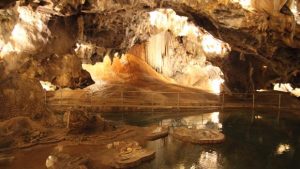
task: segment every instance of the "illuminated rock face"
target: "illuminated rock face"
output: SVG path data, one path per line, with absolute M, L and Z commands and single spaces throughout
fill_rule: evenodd
M 201 36 L 207 42 L 199 47 L 209 52 L 205 54 L 206 60 L 210 61 L 221 69 L 224 74 L 226 84 L 230 89 L 234 89 L 238 91 L 250 91 L 260 88 L 271 87 L 272 81 L 287 81 L 297 78 L 298 75 L 292 76 L 285 73 L 284 69 L 291 69 L 296 70 L 295 61 L 296 57 L 288 57 L 294 52 L 297 56 L 299 45 L 299 26 L 295 24 L 295 17 L 279 10 L 281 1 L 278 7 L 272 7 L 271 9 L 278 12 L 271 15 L 263 10 L 256 9 L 246 10 L 243 9 L 248 2 L 242 1 L 244 3 L 234 4 L 229 1 L 223 5 L 216 1 L 198 1 L 186 0 L 184 1 L 169 1 L 158 4 L 158 7 L 171 8 L 179 12 L 181 16 L 189 16 L 187 17 L 182 17 L 174 15 L 174 11 L 166 9 L 162 9 L 146 11 L 141 10 L 133 12 L 129 10 L 116 13 L 110 13 L 111 18 L 122 18 L 127 29 L 125 32 L 118 19 L 116 23 L 119 26 L 105 26 L 113 24 L 103 16 L 97 16 L 102 18 L 103 22 L 95 21 L 95 25 L 103 30 L 113 30 L 113 32 L 124 32 L 119 36 L 112 36 L 115 41 L 106 39 L 111 43 L 97 41 L 98 46 L 108 48 L 107 44 L 114 49 L 120 48 L 123 54 L 136 43 L 147 41 L 151 45 L 146 46 L 146 50 L 150 55 L 145 56 L 148 63 L 159 72 L 161 72 L 168 77 L 172 77 L 176 71 L 173 67 L 177 66 L 181 73 L 185 63 L 181 64 L 184 60 L 190 60 L 189 55 L 175 59 L 172 57 L 165 57 L 166 53 L 165 49 L 167 38 L 162 36 L 164 31 L 169 30 L 173 37 L 179 36 L 180 41 L 185 40 L 189 42 L 183 47 L 188 49 L 191 45 L 197 34 L 200 31 L 192 27 L 192 22 L 186 22 L 189 20 L 194 21 L 195 25 L 202 27 L 209 31 L 212 35 L 230 44 L 231 51 L 239 54 L 231 56 L 240 58 L 241 65 L 248 65 L 245 69 L 226 57 L 223 59 L 211 57 L 208 55 L 219 56 L 211 50 L 222 51 L 222 46 L 217 43 L 209 43 L 213 36 Z M 102 8 L 111 9 L 121 4 L 127 6 L 133 6 L 130 2 L 123 4 L 125 2 L 112 3 L 108 0 Z M 127 19 L 126 12 L 135 18 L 135 13 L 141 16 L 133 20 Z M 268 67 L 264 74 L 260 74 L 259 71 L 265 64 Z M 145 2 L 134 2 L 137 8 Z M 194 84 L 195 77 L 187 84 Z M 147 21 L 147 11 L 150 16 L 150 22 Z M 169 23 L 169 20 L 176 20 L 175 24 Z M 145 6 L 153 7 L 150 2 Z M 287 53 L 282 55 L 280 51 L 286 51 Z M 266 2 L 259 4 L 264 8 L 268 8 L 262 4 Z M 172 64 L 177 60 L 180 64 Z M 284 60 L 285 65 L 279 64 Z M 235 65 L 232 70 L 230 65 Z M 95 35 L 100 34 L 96 30 Z M 190 80 L 179 80 L 186 82 Z M 230 81 L 236 81 L 236 83 L 231 83 Z M 95 5 L 91 9 L 96 9 Z M 202 42 L 199 38 L 197 42 Z M 167 24 L 158 24 L 163 22 Z M 103 31 L 102 34 L 108 34 Z M 196 49 L 200 49 L 197 45 Z M 155 48 L 159 50 L 152 50 Z M 191 73 L 194 75 L 198 73 Z M 129 22 L 133 23 L 128 25 Z
M 47 26 L 47 22 L 50 17 L 37 12 L 34 12 L 32 8 L 28 7 L 22 7 L 18 6 L 14 15 L 19 15 L 19 19 L 12 29 L 11 33 L 7 32 L 5 29 L 1 31 L 2 37 L 9 36 L 5 42 L 5 38 L 1 39 L 0 46 L 1 44 L 0 51 L 0 57 L 3 58 L 7 55 L 14 53 L 19 53 L 17 54 L 24 53 L 35 54 L 43 48 L 47 43 L 48 39 L 50 35 L 50 32 Z
M 278 83 L 274 84 L 274 90 L 284 92 L 288 92 L 297 97 L 300 97 L 300 88 L 295 88 L 295 89 L 290 85 L 292 84 L 287 83 L 283 84 Z
M 13 1 L 1 1 L 0 7 L 4 9 L 0 11 L 0 61 L 1 81 L 15 75 L 25 76 L 36 82 L 43 81 L 51 82 L 55 86 L 76 88 L 90 85 L 91 79 L 88 73 L 82 70 L 81 63 L 95 64 L 97 62 L 102 62 L 106 55 L 113 56 L 117 52 L 123 54 L 132 52 L 168 80 L 172 79 L 179 84 L 206 89 L 210 88 L 217 91 L 218 86 L 225 80 L 226 87 L 239 91 L 251 91 L 256 89 L 271 88 L 274 82 L 289 82 L 293 85 L 300 86 L 299 60 L 300 36 L 300 27 L 297 23 L 297 17 L 299 9 L 299 2 L 279 0 L 272 3 L 268 0 L 261 1 L 239 0 L 197 0 L 160 1 L 150 0 L 134 0 L 130 1 L 112 0 L 88 0 L 58 1 L 48 0 L 44 2 L 35 0 L 18 3 L 14 6 Z M 141 46 L 139 50 L 134 50 L 137 46 Z
M 150 17 L 151 32 L 160 32 L 151 36 L 146 44 L 146 56 L 145 60 L 158 72 L 162 73 L 166 77 L 172 78 L 179 84 L 192 87 L 195 87 L 216 93 L 220 93 L 220 86 L 223 82 L 223 73 L 218 67 L 212 66 L 210 62 L 207 61 L 208 58 L 224 58 L 229 52 L 231 50 L 229 45 L 215 38 L 203 29 L 189 22 L 187 17 L 177 15 L 173 9 L 159 9 L 148 13 Z
M 77 44 L 76 52 L 80 58 L 84 58 L 85 63 L 93 63 L 96 57 L 101 62 L 106 54 L 110 52 L 107 48 L 112 48 L 123 53 L 130 52 L 135 47 L 138 42 L 144 46 L 144 50 L 139 51 L 135 50 L 134 55 L 143 59 L 154 69 L 158 72 L 163 74 L 165 77 L 174 79 L 178 84 L 200 88 L 206 90 L 216 90 L 212 83 L 216 82 L 222 83 L 222 71 L 218 68 L 211 65 L 206 58 L 223 58 L 229 53 L 230 49 L 229 45 L 215 38 L 203 29 L 188 21 L 187 17 L 177 15 L 175 11 L 171 9 L 159 9 L 150 12 L 142 11 L 129 11 L 109 14 L 117 20 L 107 20 L 103 14 L 91 15 L 84 16 L 84 30 L 90 30 L 89 26 L 92 22 L 97 29 L 93 29 L 89 31 L 84 31 L 84 37 L 89 43 L 81 43 Z M 119 32 L 124 33 L 120 35 L 114 32 Z M 93 47 L 95 43 L 97 47 Z M 111 52 L 110 56 L 114 56 Z M 126 25 L 123 26 L 118 24 Z
M 220 93 L 220 85 L 223 81 L 223 74 L 221 70 L 217 67 L 212 65 L 207 59 L 208 55 L 206 55 L 204 50 L 201 48 L 201 44 L 208 44 L 200 42 L 198 45 L 194 43 L 190 43 L 185 37 L 181 43 L 175 36 L 167 32 L 163 32 L 150 38 L 146 46 L 147 46 L 146 61 L 157 71 L 161 73 L 165 76 L 173 79 L 179 84 L 186 86 L 195 87 L 216 93 Z M 214 83 L 219 82 L 221 83 Z

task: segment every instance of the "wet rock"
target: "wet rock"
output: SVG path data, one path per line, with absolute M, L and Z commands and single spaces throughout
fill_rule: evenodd
M 5 165 L 12 162 L 15 158 L 16 157 L 4 154 L 0 154 L 0 166 L 3 165 Z
M 147 133 L 146 138 L 149 140 L 154 140 L 166 137 L 167 135 L 168 137 L 169 132 L 169 128 L 166 126 L 159 126 L 155 127 L 149 130 L 151 131 Z
M 45 108 L 43 101 L 43 93 L 42 88 L 38 81 L 30 79 L 28 75 L 23 77 L 19 76 L 7 76 L 3 75 L 0 79 L 1 83 L 0 84 L 0 93 L 2 94 L 3 100 L 1 100 L 0 116 L 5 119 L 6 119 L 18 116 L 24 116 L 31 117 L 35 119 L 40 119 L 42 116 L 42 112 L 46 115 Z
M 1 136 L 0 139 L 0 149 L 7 148 L 14 144 L 15 141 L 14 141 L 13 137 L 9 136 Z
M 86 133 L 100 131 L 105 131 L 113 129 L 113 126 L 106 121 L 98 115 L 93 114 L 82 111 L 66 111 L 64 115 L 64 122 L 65 122 L 68 129 L 69 129 L 69 133 L 75 134 L 82 133 Z
M 44 58 L 42 61 L 42 66 L 40 66 L 40 70 L 39 70 L 43 77 L 42 76 L 43 81 L 48 81 L 52 83 L 54 85 L 62 87 L 77 88 L 82 88 L 86 86 L 87 85 L 93 84 L 93 81 L 90 76 L 88 72 L 87 72 L 81 68 L 81 59 L 76 56 L 69 54 L 62 55 L 58 54 L 53 54 Z M 66 36 L 63 32 L 62 34 L 61 32 L 62 36 Z M 56 47 L 54 48 L 59 48 L 60 46 Z M 68 42 L 71 43 L 73 42 Z M 64 47 L 67 48 L 69 47 Z M 34 66 L 36 65 L 31 65 Z
M 48 157 L 45 164 L 48 169 L 88 169 L 87 165 L 88 161 L 89 161 L 87 157 L 83 156 L 79 156 L 77 157 L 66 154 L 59 152 L 60 153 L 55 153 L 52 155 L 48 156 Z
M 0 122 L 0 148 L 11 148 L 15 146 L 20 147 L 24 147 L 34 145 L 31 143 L 38 143 L 40 140 L 48 135 L 48 132 L 38 123 L 34 121 L 27 117 L 16 117 L 6 121 Z
M 151 160 L 156 157 L 155 156 L 155 152 L 151 150 L 143 149 L 137 142 L 133 141 L 129 141 L 125 142 L 126 141 L 123 141 L 119 142 L 114 142 L 110 144 L 107 145 L 107 148 L 112 150 L 113 152 L 113 158 L 110 164 L 108 164 L 112 167 L 117 168 L 131 168 L 135 167 L 139 165 L 143 162 Z
M 212 129 L 198 129 L 182 127 L 178 127 L 180 128 L 175 128 L 173 134 L 174 138 L 181 140 L 185 142 L 189 142 L 197 144 L 211 144 L 224 142 L 225 138 L 225 135 L 220 132 L 220 131 Z

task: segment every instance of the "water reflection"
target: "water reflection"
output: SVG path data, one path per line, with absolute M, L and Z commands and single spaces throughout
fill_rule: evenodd
M 255 115 L 255 119 L 262 119 L 262 116 L 258 115 Z
M 155 160 L 148 164 L 143 165 L 138 169 L 147 169 L 151 168 L 164 169 L 226 169 L 241 168 L 245 169 L 262 168 L 268 167 L 273 169 L 292 168 L 300 168 L 299 157 L 299 148 L 298 137 L 300 134 L 300 128 L 299 118 L 286 113 L 281 115 L 281 119 L 280 123 L 275 122 L 278 116 L 277 112 L 259 112 L 243 111 L 241 112 L 229 112 L 223 113 L 217 112 L 207 113 L 196 115 L 190 115 L 183 117 L 175 117 L 162 120 L 160 124 L 172 127 L 184 126 L 192 128 L 215 128 L 221 130 L 226 136 L 226 140 L 223 144 L 215 145 L 199 145 L 189 144 L 173 139 L 171 135 L 163 140 L 159 140 L 148 143 L 148 148 L 155 150 L 157 154 Z
M 289 151 L 290 149 L 290 145 L 286 144 L 279 144 L 276 151 L 276 154 L 280 155 L 284 153 Z
M 218 129 L 222 129 L 223 126 L 221 122 L 220 124 L 220 119 L 219 117 L 220 113 L 218 112 L 212 112 L 214 113 L 209 113 L 193 116 L 189 116 L 181 118 L 173 119 L 166 119 L 162 120 L 161 124 L 166 126 L 175 127 L 185 126 L 189 128 L 203 129 L 205 128 Z
M 200 168 L 211 169 L 217 169 L 218 167 L 218 157 L 217 152 L 213 151 L 211 152 L 202 152 L 199 159 L 199 166 Z

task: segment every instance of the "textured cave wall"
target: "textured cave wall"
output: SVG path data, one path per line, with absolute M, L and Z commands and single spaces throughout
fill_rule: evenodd
M 48 23 L 48 27 L 51 33 L 51 37 L 48 42 L 47 48 L 38 54 L 37 60 L 40 64 L 42 70 L 38 74 L 39 79 L 44 81 L 48 81 L 57 86 L 62 88 L 66 87 L 73 88 L 82 88 L 87 86 L 94 83 L 93 82 L 90 76 L 81 66 L 82 62 L 81 58 L 74 53 L 74 49 L 76 48 L 76 42 L 80 35 L 80 26 L 78 23 L 78 16 L 71 16 L 69 17 L 53 17 Z
M 245 55 L 241 53 L 236 51 L 232 51 L 227 59 L 215 61 L 225 73 L 224 77 L 226 86 L 233 92 L 252 92 L 259 89 L 268 89 L 273 90 L 273 83 L 280 79 L 280 78 L 268 64 L 258 58 L 254 55 Z M 275 79 L 273 81 L 269 79 Z
M 208 89 L 210 79 L 222 79 L 222 72 L 218 68 L 213 66 L 206 59 L 206 57 L 224 57 L 229 49 L 228 45 L 216 40 L 204 30 L 188 22 L 188 18 L 179 16 L 172 9 L 160 9 L 149 13 L 149 10 L 144 10 L 128 9 L 115 12 L 96 14 L 85 13 L 82 17 L 81 23 L 84 30 L 82 35 L 81 42 L 76 50 L 77 55 L 84 59 L 86 63 L 93 63 L 103 61 L 104 56 L 108 55 L 113 56 L 116 51 L 121 53 L 129 51 L 132 54 L 143 59 L 158 72 L 163 74 L 165 77 L 174 79 L 179 84 L 194 87 L 198 87 L 202 89 Z M 214 45 L 203 43 L 208 38 L 212 43 L 216 42 Z M 139 44 L 143 48 L 137 48 L 135 44 Z M 206 51 L 212 49 L 217 48 L 217 51 Z M 111 19 L 107 19 L 108 14 Z M 167 22 L 163 21 L 167 18 Z
M 293 56 L 285 58 L 283 63 L 278 61 L 278 51 L 283 49 L 287 52 L 299 47 L 299 25 L 296 24 L 294 17 L 290 11 L 291 1 L 281 1 L 275 5 L 267 0 L 261 1 L 252 1 L 251 7 L 255 11 L 250 11 L 237 3 L 229 3 L 232 1 L 203 1 L 186 0 L 178 1 L 118 1 L 114 2 L 97 0 L 98 1 L 89 1 L 82 6 L 86 18 L 93 16 L 96 23 L 91 25 L 88 18 L 84 28 L 87 42 L 97 43 L 97 47 L 102 49 L 98 53 L 102 53 L 102 56 L 93 56 L 102 60 L 107 51 L 103 50 L 110 47 L 114 51 L 126 51 L 135 44 L 143 41 L 149 39 L 150 35 L 146 34 L 148 23 L 143 23 L 146 11 L 151 11 L 157 7 L 173 8 L 179 14 L 183 16 L 187 16 L 189 20 L 204 28 L 218 38 L 230 44 L 233 51 L 251 58 L 245 61 L 251 60 L 252 67 L 258 71 L 253 71 L 251 76 L 257 76 L 250 79 L 249 71 L 244 72 L 243 66 L 237 67 L 234 71 L 246 73 L 239 76 L 245 76 L 239 82 L 245 85 L 239 85 L 240 91 L 250 91 L 262 88 L 269 88 L 270 84 L 274 82 L 278 82 L 297 81 L 297 76 L 287 76 L 283 69 L 291 66 L 294 62 L 298 52 Z M 227 72 L 228 69 L 221 67 L 225 75 L 231 79 L 240 79 L 236 74 Z M 264 78 L 261 79 L 259 72 L 263 65 L 267 65 L 268 70 Z M 295 72 L 299 69 L 296 65 L 291 67 Z M 230 59 L 224 58 L 224 63 L 230 62 Z M 109 16 L 112 20 L 103 19 Z M 128 18 L 127 13 L 132 17 L 134 19 Z M 220 65 L 219 63 L 213 61 L 213 64 Z M 143 17 L 134 17 L 139 15 Z M 100 37 L 94 38 L 100 34 Z M 284 67 L 279 70 L 278 67 Z M 208 58 L 209 61 L 214 59 Z M 232 89 L 237 87 L 229 87 Z M 99 18 L 95 17 L 96 14 Z
M 250 80 L 249 71 L 245 71 L 243 65 L 232 70 L 228 67 L 235 63 L 231 63 L 231 59 L 225 58 L 221 67 L 222 70 L 225 75 L 225 81 L 229 88 L 238 91 L 251 91 L 263 88 L 271 88 L 270 83 L 281 82 L 296 82 L 298 77 L 297 73 L 299 69 L 299 64 L 295 64 L 299 53 L 299 30 L 300 26 L 296 24 L 294 17 L 291 13 L 284 13 L 278 11 L 272 15 L 264 11 L 249 12 L 237 4 L 228 4 L 228 6 L 220 5 L 214 5 L 209 8 L 205 8 L 205 2 L 201 3 L 187 3 L 183 2 L 181 6 L 176 5 L 170 1 L 163 6 L 173 7 L 177 12 L 186 13 L 185 15 L 190 17 L 197 25 L 201 26 L 218 38 L 230 44 L 233 52 L 240 53 L 237 55 L 233 53 L 230 58 L 234 57 L 238 60 L 241 55 L 253 56 L 251 60 L 257 60 L 253 63 L 261 63 L 268 66 L 268 70 L 263 80 Z M 255 79 L 261 78 L 259 73 L 254 73 Z M 278 51 L 282 51 L 283 49 L 286 53 L 279 55 Z M 255 64 L 253 67 L 257 67 L 259 71 L 262 65 L 257 66 Z M 213 61 L 214 64 L 221 65 L 217 62 Z M 285 69 L 288 69 L 290 73 L 286 73 Z M 286 57 L 287 53 L 293 53 Z M 277 58 L 281 58 L 279 62 Z M 210 3 L 207 1 L 206 5 Z M 296 83 L 294 87 L 298 86 Z
M 78 28 L 71 25 L 77 25 L 77 17 L 52 17 L 48 14 L 40 13 L 32 8 L 34 7 L 17 5 L 1 11 L 0 18 L 1 23 L 0 34 L 0 58 L 1 72 L 0 89 L 1 107 L 0 111 L 3 118 L 11 117 L 17 115 L 31 116 L 35 118 L 42 117 L 46 112 L 44 98 L 45 94 L 39 81 L 49 81 L 59 87 L 82 88 L 87 86 L 93 83 L 88 72 L 82 69 L 81 64 L 81 60 L 73 53 L 77 36 Z
M 212 34 L 225 42 L 229 43 L 233 51 L 251 58 L 244 62 L 251 61 L 252 67 L 256 70 L 249 74 L 249 70 L 245 72 L 243 66 L 236 66 L 235 72 L 244 72 L 244 74 L 234 73 L 230 73 L 228 68 L 226 68 L 226 63 L 230 64 L 231 59 L 225 59 L 221 67 L 223 72 L 227 78 L 227 84 L 231 83 L 228 79 L 239 79 L 239 85 L 229 85 L 229 88 L 238 91 L 251 91 L 262 88 L 270 88 L 270 84 L 277 82 L 288 82 L 297 81 L 297 76 L 291 76 L 287 74 L 283 68 L 289 68 L 297 57 L 297 53 L 289 57 L 284 57 L 278 56 L 278 51 L 283 49 L 287 52 L 292 51 L 296 48 L 299 48 L 299 25 L 296 24 L 295 19 L 290 10 L 286 7 L 290 5 L 290 1 L 279 3 L 278 6 L 267 3 L 270 1 L 253 1 L 252 7 L 255 11 L 249 11 L 238 4 L 228 3 L 224 4 L 225 1 L 198 1 L 186 0 L 182 1 L 162 1 L 153 6 L 154 1 L 149 1 L 149 3 L 134 1 L 112 3 L 111 1 L 96 3 L 90 6 L 89 10 L 99 13 L 105 9 L 118 9 L 121 4 L 125 7 L 111 12 L 106 11 L 102 14 L 98 15 L 104 17 L 110 15 L 111 18 L 116 18 L 114 22 L 110 20 L 100 19 L 105 24 L 97 23 L 93 26 L 99 28 L 93 30 L 89 25 L 90 22 L 86 23 L 90 29 L 84 34 L 93 35 L 89 42 L 97 43 L 98 47 L 111 48 L 116 51 L 125 51 L 134 45 L 150 38 L 150 34 L 144 34 L 150 30 L 144 29 L 148 23 L 143 23 L 143 19 L 146 11 L 152 11 L 154 7 L 159 7 L 172 8 L 179 14 L 183 16 L 187 16 L 189 20 L 204 28 Z M 268 68 L 264 78 L 261 77 L 259 72 L 265 64 Z M 143 17 L 131 20 L 127 18 L 126 12 L 133 16 L 139 14 Z M 109 38 L 92 38 L 101 33 L 103 36 L 110 35 Z M 120 36 L 109 34 L 106 30 L 112 30 Z M 212 57 L 207 60 L 212 61 L 214 65 L 221 65 L 217 62 L 214 62 Z M 292 69 L 297 72 L 299 66 L 292 66 Z M 160 72 L 164 67 L 157 67 L 153 66 Z M 166 71 L 165 75 L 171 75 L 173 71 Z M 102 52 L 102 56 L 97 58 L 103 58 L 106 52 Z M 282 58 L 282 63 L 278 61 L 278 57 Z M 97 5 L 101 6 L 98 11 Z M 123 27 L 127 27 L 126 32 Z M 138 25 L 142 25 L 141 29 Z M 238 77 L 243 75 L 243 78 Z M 131 22 L 134 24 L 127 24 Z M 139 13 L 138 11 L 144 11 Z M 125 11 L 128 6 L 129 8 Z
M 266 59 L 254 54 L 245 54 L 238 51 L 232 51 L 229 56 L 223 60 L 217 60 L 211 61 L 220 67 L 224 73 L 225 77 L 225 83 L 232 91 L 239 92 L 250 92 L 261 89 L 265 89 L 272 90 L 275 83 L 291 83 L 292 87 L 299 87 L 299 57 L 300 53 L 299 49 L 294 49 L 286 47 L 277 49 L 274 55 L 270 58 Z
M 136 43 L 144 41 L 149 37 L 147 28 L 149 27 L 147 21 L 147 14 L 145 10 L 141 9 L 140 10 L 136 9 L 121 9 L 116 11 L 91 14 L 87 13 L 82 16 L 84 21 L 84 39 L 88 42 L 92 43 L 97 46 L 106 48 L 107 49 L 111 49 L 117 51 L 126 51 L 132 47 Z
M 188 21 L 208 31 L 217 38 L 229 44 L 232 49 L 230 56 L 220 59 L 209 57 L 204 61 L 203 57 L 192 58 L 199 53 L 192 50 L 189 39 L 182 37 L 172 37 L 174 55 L 169 54 L 163 57 L 169 65 L 158 67 L 157 71 L 181 81 L 187 81 L 183 76 L 186 65 L 200 67 L 205 66 L 209 62 L 221 68 L 225 78 L 227 86 L 234 91 L 251 91 L 262 88 L 269 88 L 273 82 L 289 82 L 299 87 L 299 70 L 300 26 L 296 24 L 295 17 L 289 8 L 289 1 L 271 7 L 268 0 L 260 1 L 255 1 L 254 11 L 246 9 L 238 3 L 232 3 L 228 0 L 187 0 L 169 1 L 147 0 L 85 0 L 59 1 L 55 0 L 39 1 L 23 1 L 17 2 L 6 0 L 0 2 L 0 20 L 1 24 L 0 31 L 0 64 L 2 68 L 1 79 L 3 86 L 0 90 L 3 96 L 6 88 L 20 88 L 24 86 L 33 86 L 30 90 L 39 94 L 40 86 L 36 85 L 40 80 L 48 81 L 58 86 L 74 88 L 83 87 L 93 83 L 88 73 L 82 69 L 81 62 L 95 63 L 103 60 L 104 56 L 108 53 L 112 56 L 115 52 L 124 53 L 137 44 L 145 44 L 154 36 L 167 30 L 151 29 L 151 24 L 148 20 L 148 13 L 158 8 L 173 8 L 179 16 L 187 16 Z M 147 47 L 145 46 L 145 54 L 140 57 L 147 59 Z M 193 85 L 199 83 L 195 80 L 188 83 Z M 8 79 L 21 79 L 14 82 Z M 26 82 L 34 85 L 21 85 Z M 192 71 L 191 75 L 198 74 Z
M 76 88 L 83 88 L 92 84 L 93 84 L 93 81 L 90 76 L 88 72 L 82 69 L 81 65 L 82 63 L 80 59 L 79 59 L 74 55 L 68 54 L 59 56 L 54 54 L 53 55 L 44 59 L 41 63 L 42 68 L 43 68 L 40 79 L 44 81 L 46 81 L 50 82 L 55 85 L 62 88 L 68 87 L 73 89 Z
M 33 74 L 27 74 L 23 71 L 28 71 L 26 64 L 15 64 L 12 68 L 11 63 L 4 61 L 0 61 L 0 74 L 1 72 L 0 81 L 0 99 L 1 103 L 0 114 L 0 118 L 9 118 L 17 116 L 28 116 L 33 118 L 38 119 L 42 118 L 45 113 L 45 108 L 43 100 L 44 100 L 44 92 L 37 79 L 35 79 Z M 8 71 L 9 66 L 9 73 Z
M 77 25 L 77 17 L 51 17 L 46 14 L 36 12 L 35 13 L 31 7 L 16 7 L 7 13 L 15 12 L 10 15 L 4 15 L 7 19 L 3 17 L 2 23 L 7 27 L 1 27 L 0 34 L 3 46 L 2 46 L 0 55 L 3 59 L 3 63 L 7 65 L 5 68 L 6 75 L 20 67 L 26 65 L 33 76 L 38 80 L 48 80 L 58 86 L 75 88 L 80 86 L 84 86 L 84 84 L 73 84 L 80 78 L 84 81 L 87 80 L 87 81 L 91 80 L 85 71 L 81 67 L 81 60 L 75 55 L 73 53 L 78 35 L 78 28 L 72 25 Z M 21 15 L 20 11 L 25 11 L 25 15 Z M 53 63 L 60 66 L 55 67 Z M 18 14 L 20 18 L 15 18 Z M 55 55 L 56 59 L 52 59 Z M 59 79 L 66 79 L 64 80 L 57 80 Z M 48 61 L 54 61 L 52 63 Z M 21 30 L 17 29 L 20 27 Z
M 211 90 L 211 80 L 219 80 L 223 79 L 223 74 L 221 70 L 217 67 L 213 66 L 207 59 L 208 55 L 206 55 L 202 48 L 199 44 L 192 43 L 187 37 L 178 37 L 174 36 L 171 32 L 162 32 L 162 33 L 152 36 L 148 41 L 146 45 L 146 55 L 145 53 L 147 63 L 151 65 L 156 71 L 160 73 L 166 77 L 174 79 L 176 83 L 186 86 L 192 87 L 196 87 L 200 89 L 207 90 Z

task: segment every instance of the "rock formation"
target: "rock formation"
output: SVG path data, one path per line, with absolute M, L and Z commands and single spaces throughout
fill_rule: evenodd
M 10 92 L 20 91 L 20 95 L 27 96 L 29 91 L 31 97 L 25 102 L 28 106 L 32 103 L 42 105 L 43 91 L 38 81 L 47 81 L 60 88 L 83 88 L 94 83 L 88 72 L 82 69 L 82 63 L 91 64 L 102 62 L 105 56 L 114 57 L 119 57 L 123 54 L 129 53 L 143 60 L 159 73 L 174 83 L 191 87 L 195 87 L 209 91 L 213 90 L 213 86 L 219 86 L 225 81 L 224 88 L 229 91 L 251 92 L 260 89 L 272 89 L 274 83 L 291 83 L 293 87 L 299 87 L 299 63 L 300 49 L 299 2 L 291 0 L 264 1 L 252 0 L 245 1 L 235 0 L 180 0 L 176 1 L 138 0 L 81 0 L 65 1 L 49 0 L 41 1 L 37 0 L 21 1 L 6 0 L 0 2 L 0 74 L 0 97 L 9 105 L 13 105 Z M 31 110 L 35 112 L 44 110 Z

